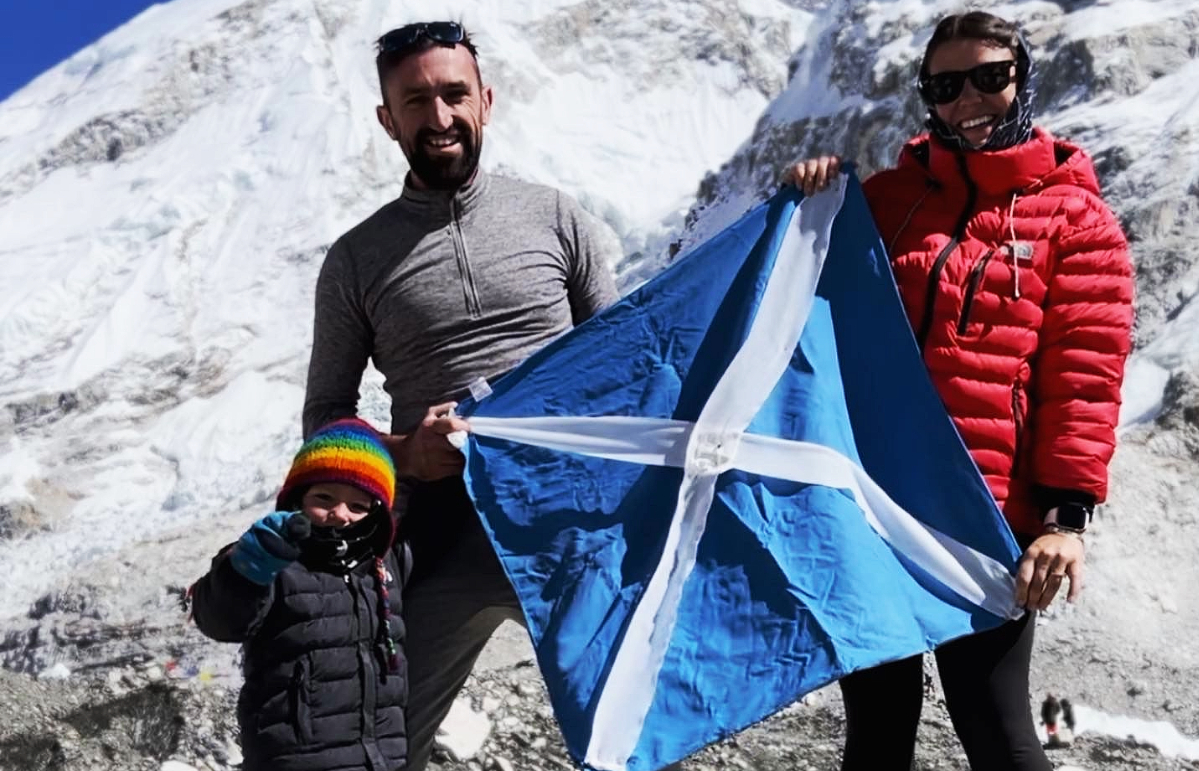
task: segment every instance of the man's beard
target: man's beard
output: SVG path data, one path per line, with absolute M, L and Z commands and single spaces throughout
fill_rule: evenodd
M 405 152 L 412 174 L 429 188 L 437 190 L 456 190 L 469 181 L 477 168 L 481 152 L 481 134 L 477 134 L 463 122 L 455 121 L 453 127 L 458 135 L 462 153 L 455 157 L 433 157 L 427 152 L 425 140 L 437 133 L 427 129 L 423 129 L 417 133 L 411 152 Z

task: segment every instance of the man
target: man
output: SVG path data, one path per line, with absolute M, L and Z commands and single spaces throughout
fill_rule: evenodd
M 399 144 L 410 165 L 402 195 L 337 240 L 327 255 L 317 283 L 314 342 L 304 409 L 305 436 L 330 420 L 355 414 L 361 377 L 369 357 L 386 378 L 385 387 L 392 400 L 392 434 L 384 438 L 409 489 L 401 526 L 412 547 L 414 571 L 405 591 L 406 651 L 409 669 L 409 770 L 426 767 L 436 730 L 492 633 L 504 619 L 523 621 L 518 602 L 472 508 L 461 477 L 463 460 L 445 435 L 469 427 L 451 409 L 476 377 L 496 377 L 618 298 L 608 263 L 619 254 L 615 236 L 566 196 L 552 189 L 487 174 L 478 168 L 484 129 L 490 118 L 494 92 L 482 83 L 475 46 L 460 25 L 449 21 L 403 26 L 380 37 L 376 62 L 383 99 L 376 116 L 389 137 Z

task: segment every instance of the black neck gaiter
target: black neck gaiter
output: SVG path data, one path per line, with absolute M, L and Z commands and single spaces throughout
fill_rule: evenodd
M 321 527 L 313 527 L 311 535 L 303 544 L 302 562 L 308 567 L 336 572 L 348 572 L 374 556 L 374 544 L 378 523 L 374 517 L 369 517 L 361 521 L 343 528 Z

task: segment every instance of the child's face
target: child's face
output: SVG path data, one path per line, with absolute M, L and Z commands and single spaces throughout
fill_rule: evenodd
M 315 526 L 343 527 L 362 520 L 370 513 L 374 500 L 371 496 L 354 486 L 340 483 L 320 483 L 314 485 L 305 492 L 302 501 L 302 510 Z

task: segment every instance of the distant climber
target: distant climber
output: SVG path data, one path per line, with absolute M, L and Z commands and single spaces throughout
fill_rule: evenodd
M 1072 705 L 1068 699 L 1062 697 L 1059 701 L 1060 709 L 1060 723 L 1057 728 L 1057 733 L 1049 738 L 1048 746 L 1054 748 L 1070 747 L 1073 743 L 1075 735 L 1075 721 Z
M 1061 698 L 1060 703 L 1062 720 L 1067 728 L 1072 732 L 1075 730 L 1075 721 L 1072 704 L 1067 698 Z
M 1058 733 L 1058 719 L 1062 712 L 1061 704 L 1053 694 L 1049 692 L 1042 704 L 1041 711 L 1041 719 L 1046 728 L 1047 734 L 1051 744 Z
M 1048 694 L 1042 705 L 1041 718 L 1046 728 L 1047 740 L 1044 746 L 1048 748 L 1058 748 L 1067 747 L 1073 744 L 1075 723 L 1072 706 L 1068 699 L 1064 698 L 1058 699 L 1052 694 Z

